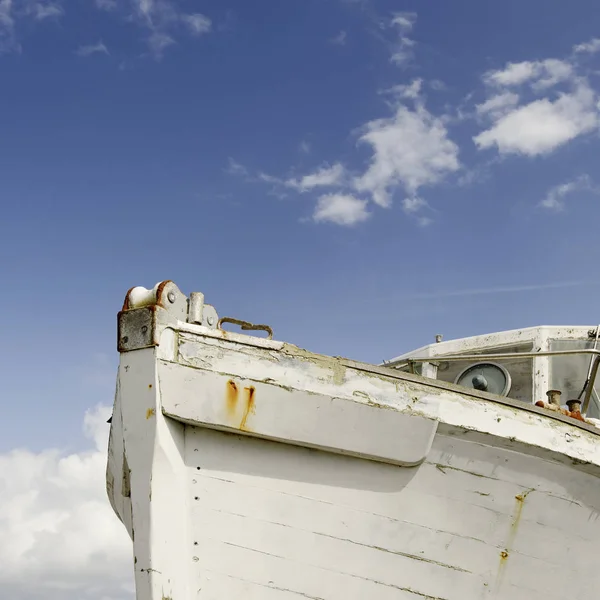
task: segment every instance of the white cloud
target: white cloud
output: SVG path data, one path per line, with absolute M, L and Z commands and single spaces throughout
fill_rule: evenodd
M 391 21 L 392 25 L 397 26 L 402 33 L 406 33 L 410 32 L 413 28 L 417 17 L 416 13 L 400 12 L 395 14 Z
M 537 72 L 536 63 L 528 61 L 517 63 L 510 63 L 502 70 L 490 71 L 484 75 L 484 81 L 489 84 L 504 86 L 519 85 L 529 80 L 535 76 Z
M 17 449 L 0 455 L 0 557 L 0 581 L 4 597 L 24 600 L 133 600 L 132 545 L 125 529 L 110 507 L 105 490 L 106 448 L 108 432 L 107 418 L 111 407 L 100 406 L 85 415 L 84 430 L 95 446 L 88 451 L 67 455 L 55 448 L 37 453 Z
M 402 204 L 403 210 L 408 214 L 413 214 L 419 211 L 423 208 L 427 206 L 426 201 L 416 195 L 411 197 L 407 197 L 403 199 Z
M 422 79 L 417 78 L 409 84 L 399 84 L 392 87 L 384 91 L 393 94 L 399 98 L 417 100 L 420 96 L 422 88 Z
M 207 33 L 211 31 L 212 23 L 210 19 L 204 15 L 199 13 L 194 14 L 186 15 L 181 16 L 183 20 L 188 26 L 194 35 L 201 35 Z
M 548 210 L 556 212 L 561 212 L 565 206 L 564 201 L 565 197 L 579 191 L 594 191 L 594 187 L 588 175 L 582 175 L 568 182 L 556 186 L 550 189 L 543 200 L 539 204 L 539 206 Z
M 96 53 L 99 53 L 108 55 L 109 53 L 107 48 L 105 44 L 101 41 L 95 44 L 81 46 L 77 49 L 76 54 L 83 57 L 86 57 Z
M 579 136 L 597 128 L 599 124 L 596 95 L 586 82 L 580 81 L 575 89 L 570 93 L 560 93 L 555 101 L 544 98 L 519 107 L 501 116 L 493 123 L 492 127 L 472 138 L 479 149 L 484 149 L 496 146 L 501 154 L 517 153 L 532 156 L 546 154 Z
M 600 50 L 600 38 L 594 38 L 589 41 L 585 43 L 580 44 L 573 47 L 573 51 L 576 53 L 587 53 L 591 54 L 596 53 Z
M 479 115 L 490 115 L 493 117 L 497 118 L 502 116 L 514 108 L 519 103 L 519 96 L 512 92 L 504 92 L 495 95 L 489 98 L 483 103 L 476 106 L 476 110 Z
M 574 76 L 574 70 L 571 64 L 562 60 L 552 59 L 548 59 L 543 61 L 539 77 L 536 81 L 532 83 L 532 87 L 536 90 L 543 90 L 554 86 L 559 83 L 571 80 Z
M 556 59 L 547 59 L 542 61 L 525 61 L 517 63 L 509 63 L 502 69 L 487 72 L 484 76 L 484 82 L 490 85 L 505 87 L 518 86 L 528 82 L 536 89 L 545 89 L 563 81 L 567 81 L 572 78 L 574 73 L 572 65 L 568 62 Z
M 398 40 L 392 46 L 391 61 L 398 66 L 405 66 L 412 58 L 415 41 L 407 36 L 412 30 L 416 21 L 417 17 L 416 13 L 400 12 L 395 13 L 389 24 L 398 31 Z
M 368 219 L 370 215 L 366 208 L 367 202 L 359 199 L 351 195 L 341 194 L 328 194 L 321 196 L 318 200 L 313 216 L 314 222 L 331 222 L 338 225 L 347 226 L 353 226 Z
M 355 187 L 358 191 L 371 193 L 374 202 L 381 206 L 390 206 L 390 188 L 401 183 L 410 195 L 414 195 L 420 187 L 437 183 L 446 175 L 459 169 L 458 146 L 448 138 L 448 133 L 442 119 L 435 117 L 419 104 L 414 111 L 400 105 L 393 117 L 371 121 L 365 127 L 366 131 L 358 141 L 371 145 L 374 153 L 371 164 L 365 173 L 355 180 Z
M 346 43 L 347 35 L 346 31 L 341 30 L 337 35 L 330 39 L 330 42 L 335 45 L 345 45 Z
M 345 177 L 345 169 L 339 162 L 330 167 L 323 167 L 314 172 L 297 179 L 289 179 L 283 183 L 288 187 L 296 189 L 302 192 L 310 190 L 316 187 L 324 187 L 340 185 Z

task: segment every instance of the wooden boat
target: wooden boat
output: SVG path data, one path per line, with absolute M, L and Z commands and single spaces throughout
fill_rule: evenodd
M 269 327 L 220 318 L 199 292 L 187 297 L 169 280 L 150 289 L 130 289 L 118 318 L 119 367 L 109 446 L 106 484 L 110 502 L 132 538 L 137 600 L 306 600 L 481 600 L 597 600 L 600 588 L 600 571 L 595 563 L 600 552 L 600 433 L 595 380 L 599 362 L 598 327 L 541 327 L 435 343 L 377 366 L 312 353 L 273 338 Z M 223 330 L 227 321 L 241 326 L 242 334 Z

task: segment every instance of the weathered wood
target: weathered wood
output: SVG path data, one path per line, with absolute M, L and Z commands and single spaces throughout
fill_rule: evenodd
M 236 598 L 255 600 L 399 600 L 540 600 L 572 598 L 596 600 L 600 573 L 596 563 L 600 548 L 600 443 L 593 429 L 515 401 L 460 389 L 453 385 L 305 352 L 290 345 L 173 322 L 161 331 L 159 345 L 122 353 L 109 447 L 107 490 L 114 509 L 132 536 L 137 600 L 222 600 Z

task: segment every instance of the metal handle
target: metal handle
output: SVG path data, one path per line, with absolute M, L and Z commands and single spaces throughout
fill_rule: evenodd
M 269 340 L 273 338 L 273 331 L 271 327 L 267 325 L 261 324 L 253 324 L 249 322 L 233 318 L 228 317 L 224 317 L 219 320 L 218 325 L 218 330 L 225 331 L 221 326 L 225 323 L 229 323 L 237 325 L 244 331 L 258 331 L 258 330 L 267 332 Z

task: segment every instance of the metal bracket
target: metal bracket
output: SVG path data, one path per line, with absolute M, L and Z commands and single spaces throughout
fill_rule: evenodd
M 268 325 L 256 325 L 236 319 L 226 318 L 219 319 L 216 309 L 212 305 L 204 303 L 204 294 L 200 292 L 192 292 L 188 299 L 172 281 L 162 281 L 152 288 L 136 287 L 129 289 L 122 308 L 118 315 L 118 352 L 127 352 L 159 345 L 160 332 L 166 327 L 182 321 L 214 330 L 218 329 L 222 331 L 222 323 L 230 323 L 240 325 L 243 330 L 262 330 L 268 334 L 268 339 L 272 339 L 273 333 Z
M 158 345 L 158 340 L 156 339 L 156 324 L 155 319 L 157 307 L 155 306 L 146 307 L 121 311 L 118 316 L 118 342 L 117 346 L 119 352 L 126 352 Z
M 196 324 L 212 329 L 216 329 L 219 319 L 214 307 L 204 303 L 204 295 L 198 292 L 192 293 L 188 299 L 172 281 L 164 281 L 159 283 L 151 289 L 140 287 L 131 288 L 127 293 L 122 309 L 118 315 L 118 340 L 117 347 L 119 352 L 127 352 L 159 345 L 160 331 L 170 324 L 180 321 Z

